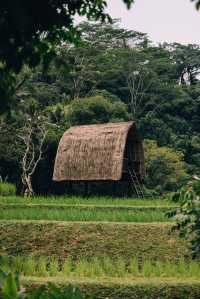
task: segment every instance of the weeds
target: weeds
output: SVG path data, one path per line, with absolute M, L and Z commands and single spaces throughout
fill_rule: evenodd
M 1 182 L 0 180 L 0 196 L 14 196 L 16 193 L 16 186 L 13 184 L 5 182 Z

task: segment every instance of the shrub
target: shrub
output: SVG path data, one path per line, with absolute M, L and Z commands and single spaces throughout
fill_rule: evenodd
M 0 182 L 0 196 L 14 196 L 16 193 L 16 186 L 13 184 L 5 182 Z
M 190 241 L 191 245 L 191 252 L 193 257 L 200 256 L 200 178 L 196 177 L 193 181 L 189 182 L 187 186 L 182 188 L 172 196 L 172 200 L 177 203 L 178 203 L 180 207 L 169 212 L 166 214 L 170 217 L 174 217 L 176 221 L 176 225 L 172 228 L 179 231 L 181 237 L 184 237 Z
M 159 193 L 170 191 L 175 191 L 185 183 L 188 179 L 188 177 L 185 164 L 183 160 L 183 155 L 179 152 L 177 152 L 173 149 L 165 146 L 159 147 L 155 141 L 151 140 L 145 140 L 145 152 L 147 171 L 147 177 L 146 181 L 147 187 L 151 189 L 155 189 Z

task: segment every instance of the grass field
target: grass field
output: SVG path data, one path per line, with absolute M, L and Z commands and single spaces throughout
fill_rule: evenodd
M 116 206 L 142 206 L 163 207 L 161 206 L 168 207 L 169 207 L 177 205 L 173 203 L 169 200 L 165 199 L 143 199 L 125 198 L 121 198 L 99 197 L 93 197 L 89 198 L 77 197 L 52 197 L 39 197 L 27 198 L 16 196 L 10 196 L 6 197 L 0 196 L 0 204 L 41 204 L 70 205 L 92 205 L 111 206 L 109 205 Z
M 1 205 L 0 214 L 0 219 L 27 220 L 44 220 L 67 221 L 89 221 L 122 222 L 166 222 L 167 218 L 165 215 L 165 211 L 160 210 L 136 209 L 124 208 L 118 209 L 112 208 L 86 207 L 74 206 L 66 207 L 58 207 L 32 206 L 17 206 L 13 207 L 5 206 Z

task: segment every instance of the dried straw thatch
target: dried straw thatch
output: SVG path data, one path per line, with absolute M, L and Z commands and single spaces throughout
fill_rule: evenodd
M 131 160 L 136 162 L 140 167 L 136 170 L 141 179 L 144 175 L 144 158 L 143 147 L 134 122 L 125 122 L 123 123 L 111 123 L 95 125 L 89 125 L 72 127 L 66 131 L 60 141 L 57 153 L 54 170 L 53 180 L 58 181 L 84 181 L 107 180 L 112 180 L 116 181 L 122 179 L 128 157 L 131 157 Z

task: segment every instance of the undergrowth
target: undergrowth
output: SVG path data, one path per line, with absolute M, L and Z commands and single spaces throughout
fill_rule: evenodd
M 13 184 L 5 182 L 1 182 L 0 180 L 0 197 L 3 201 L 5 198 L 5 197 L 9 196 L 13 196 L 15 199 L 14 195 L 16 194 L 16 186 Z

